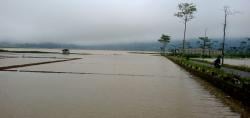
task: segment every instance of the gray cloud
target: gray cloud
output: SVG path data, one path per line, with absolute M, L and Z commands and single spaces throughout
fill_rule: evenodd
M 249 0 L 172 0 L 0 0 L 0 41 L 7 41 L 32 42 L 56 42 L 85 44 L 94 43 L 132 42 L 147 41 L 151 41 L 155 40 L 163 33 L 171 35 L 173 39 L 181 39 L 182 37 L 183 25 L 179 19 L 173 16 L 177 9 L 177 4 L 181 2 L 193 2 L 198 6 L 198 11 L 195 17 L 197 17 L 188 24 L 188 37 L 191 38 L 197 37 L 203 35 L 205 28 L 208 28 L 208 35 L 211 37 L 222 37 L 223 12 L 222 9 L 224 5 L 228 5 L 234 10 L 240 11 L 242 13 L 229 17 L 229 26 L 228 28 L 229 36 L 234 37 L 245 37 L 250 35 L 250 9 L 248 6 L 250 2 Z

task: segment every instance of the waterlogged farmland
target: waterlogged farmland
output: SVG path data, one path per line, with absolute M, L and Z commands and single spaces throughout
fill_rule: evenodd
M 197 117 L 203 117 L 207 118 L 216 117 L 231 117 L 235 118 L 248 116 L 249 112 L 244 108 L 233 101 L 225 94 L 201 79 L 193 76 L 169 60 L 163 57 L 151 54 L 136 54 L 118 51 L 82 51 L 78 50 L 78 53 L 88 53 L 91 55 L 65 55 L 55 54 L 56 58 L 35 58 L 24 63 L 35 63 L 36 59 L 45 61 L 58 59 L 62 57 L 67 58 L 81 58 L 81 59 L 55 63 L 45 64 L 16 68 L 12 68 L 4 71 L 0 71 L 0 117 L 7 118 L 11 118 L 15 117 L 22 118 L 32 117 L 39 118 L 69 118 L 67 117 L 78 118 L 86 117 L 95 118 L 147 118 L 186 117 L 190 118 Z M 41 56 L 47 54 L 35 54 Z

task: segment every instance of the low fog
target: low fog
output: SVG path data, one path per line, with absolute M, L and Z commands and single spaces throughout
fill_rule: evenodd
M 195 14 L 195 18 L 188 23 L 187 38 L 196 38 L 203 35 L 206 28 L 208 29 L 207 36 L 214 38 L 221 38 L 223 30 L 223 8 L 225 5 L 230 6 L 232 11 L 236 11 L 239 13 L 232 15 L 230 15 L 228 21 L 228 37 L 250 37 L 250 0 L 166 0 L 0 0 L 0 41 L 15 42 L 27 42 L 36 43 L 45 42 L 79 44 L 101 44 L 112 43 L 135 42 L 139 42 L 156 41 L 162 33 L 170 35 L 173 40 L 181 40 L 183 35 L 183 22 L 173 15 L 177 10 L 178 3 L 183 2 L 192 2 L 197 5 L 198 12 Z

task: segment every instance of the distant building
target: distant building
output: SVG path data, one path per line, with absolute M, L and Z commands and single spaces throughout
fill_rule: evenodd
M 70 53 L 69 49 L 63 49 L 62 52 L 64 54 L 70 54 Z

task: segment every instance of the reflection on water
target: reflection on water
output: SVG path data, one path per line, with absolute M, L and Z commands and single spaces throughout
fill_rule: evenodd
M 211 85 L 192 76 L 171 62 L 162 57 L 139 54 L 130 54 L 124 53 L 116 55 L 112 54 L 94 55 L 88 55 L 82 56 L 82 60 L 44 65 L 33 66 L 24 68 L 20 68 L 20 70 L 38 70 L 72 72 L 80 72 L 103 73 L 103 75 L 95 74 L 70 74 L 23 72 L 0 72 L 0 117 L 7 118 L 84 118 L 150 118 L 183 117 L 187 118 L 202 117 L 208 118 L 215 117 L 233 117 L 237 118 L 241 116 L 241 108 L 238 104 L 234 105 L 229 104 L 223 99 L 224 95 L 219 91 L 211 86 Z M 150 76 L 123 76 L 118 74 L 129 75 L 127 74 L 142 75 L 152 75 Z
M 202 80 L 201 78 L 193 77 L 192 78 L 196 81 L 207 91 L 211 94 L 215 96 L 218 100 L 222 101 L 223 103 L 229 106 L 231 111 L 237 112 L 241 114 L 241 117 L 246 118 L 248 118 L 250 115 L 250 108 L 241 104 L 241 102 L 232 98 L 219 89 L 217 88 L 216 88 L 206 81 Z

